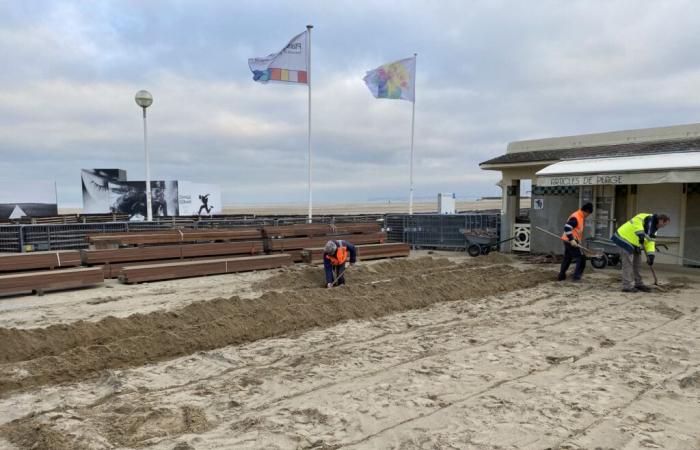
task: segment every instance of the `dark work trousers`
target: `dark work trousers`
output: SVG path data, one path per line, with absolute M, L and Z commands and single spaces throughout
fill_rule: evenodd
M 333 266 L 334 276 L 334 278 L 337 278 L 335 285 L 336 286 L 344 285 L 345 283 L 344 273 L 345 271 L 345 263 L 337 266 Z
M 574 247 L 567 241 L 564 241 L 564 258 L 561 264 L 560 272 L 557 278 L 561 281 L 566 280 L 566 273 L 573 259 L 575 263 L 575 270 L 573 274 L 573 280 L 580 280 L 584 271 L 586 263 L 585 259 L 580 248 Z

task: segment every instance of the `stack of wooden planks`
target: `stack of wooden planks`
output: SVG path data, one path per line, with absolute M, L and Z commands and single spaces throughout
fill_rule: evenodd
M 173 245 L 162 245 L 146 247 L 136 247 L 96 250 L 81 250 L 82 262 L 87 265 L 103 264 L 105 278 L 116 278 L 119 274 L 122 267 L 130 266 L 137 262 L 168 263 L 188 258 L 209 257 L 217 257 L 225 255 L 254 255 L 263 253 L 263 241 L 235 241 L 231 242 L 193 244 Z
M 265 238 L 270 239 L 280 239 L 294 237 L 307 237 L 336 235 L 353 234 L 371 234 L 381 232 L 381 227 L 379 223 L 373 223 L 360 223 L 332 225 L 328 224 L 302 224 L 275 226 L 267 226 L 262 228 L 262 232 Z
M 0 254 L 0 272 L 7 272 L 27 270 L 50 269 L 66 267 L 75 267 L 81 265 L 80 251 L 74 250 L 65 250 L 63 251 L 48 251 L 25 253 Z
M 262 231 L 258 228 L 246 227 L 234 229 L 213 229 L 209 230 L 191 229 L 179 229 L 155 231 L 117 233 L 109 233 L 88 235 L 87 238 L 92 247 L 98 249 L 113 248 L 122 246 L 167 244 L 191 242 L 202 242 L 248 240 L 262 239 Z
M 276 255 L 268 255 L 232 258 L 168 263 L 132 266 L 122 268 L 119 278 L 121 282 L 129 284 L 142 282 L 166 280 L 199 276 L 268 269 L 286 266 L 293 264 L 289 254 L 278 254 Z
M 358 260 L 367 260 L 400 257 L 405 257 L 409 255 L 410 251 L 410 246 L 405 243 L 383 243 L 385 244 L 361 245 L 357 245 Z M 303 262 L 310 264 L 319 264 L 323 262 L 323 247 L 318 247 L 314 248 L 304 248 L 301 252 Z
M 98 284 L 104 282 L 103 272 L 101 267 L 93 268 L 68 268 L 66 269 L 19 273 L 0 275 L 0 294 L 15 294 L 27 292 L 35 292 L 42 295 L 44 291 L 76 288 L 86 286 Z

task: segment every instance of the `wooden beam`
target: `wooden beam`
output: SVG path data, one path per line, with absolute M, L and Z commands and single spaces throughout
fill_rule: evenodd
M 230 229 L 212 229 L 208 230 L 190 229 L 181 229 L 139 232 L 93 234 L 87 236 L 89 242 L 96 248 L 108 248 L 112 246 L 182 243 L 187 242 L 212 241 L 251 240 L 263 238 L 260 228 L 246 227 Z
M 405 243 L 387 243 L 383 244 L 357 245 L 358 260 L 366 261 L 367 260 L 409 256 L 410 252 L 410 246 Z M 323 262 L 323 247 L 305 248 L 301 252 L 303 262 L 310 264 L 319 264 Z
M 0 254 L 0 272 L 7 272 L 27 270 L 46 269 L 52 269 L 62 267 L 75 267 L 81 265 L 80 252 L 76 250 L 66 250 L 62 251 L 48 251 L 24 253 Z
M 26 292 L 32 292 L 43 293 L 44 291 L 75 288 L 102 283 L 104 280 L 102 267 L 96 267 L 94 268 L 79 268 L 67 269 L 0 275 L 0 294 L 14 294 Z
M 381 232 L 377 233 L 349 235 L 327 236 L 304 238 L 269 239 L 268 243 L 268 249 L 285 251 L 290 250 L 297 250 L 305 248 L 310 248 L 323 246 L 330 239 L 336 240 L 340 239 L 345 240 L 355 245 L 359 244 L 382 243 L 387 239 L 386 233 Z
M 119 278 L 121 282 L 129 284 L 134 283 L 165 280 L 210 275 L 268 269 L 292 265 L 291 255 L 285 254 L 278 255 L 269 255 L 231 258 L 202 261 L 190 261 L 170 263 L 133 266 L 122 268 Z

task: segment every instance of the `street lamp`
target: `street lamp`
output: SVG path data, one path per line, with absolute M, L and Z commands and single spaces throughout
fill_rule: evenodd
M 147 140 L 147 131 L 146 110 L 153 102 L 153 97 L 147 90 L 139 90 L 135 96 L 135 100 L 138 106 L 142 107 L 143 111 L 144 146 L 145 160 L 146 184 L 147 219 L 148 222 L 152 221 L 152 203 L 151 192 L 150 173 L 149 158 Z

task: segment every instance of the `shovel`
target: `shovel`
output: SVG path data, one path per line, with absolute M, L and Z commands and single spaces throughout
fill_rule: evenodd
M 660 285 L 654 268 L 653 265 L 649 265 L 649 267 L 653 276 L 654 280 L 654 285 L 661 290 L 665 290 L 664 286 Z M 648 259 L 648 254 L 645 248 L 644 250 L 645 255 Z
M 579 248 L 583 251 L 588 254 L 589 258 L 599 258 L 603 256 L 602 254 L 594 252 L 594 251 L 586 247 L 579 243 L 578 248 Z M 535 228 L 549 235 L 558 239 L 561 239 L 561 237 L 549 231 L 538 226 L 535 227 Z
M 345 273 L 347 269 L 347 265 L 346 267 L 344 267 L 342 271 L 339 271 L 339 272 L 334 278 L 332 282 L 332 286 L 336 286 L 336 285 L 338 281 Z

